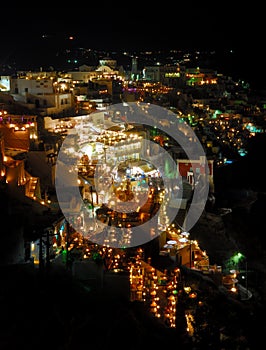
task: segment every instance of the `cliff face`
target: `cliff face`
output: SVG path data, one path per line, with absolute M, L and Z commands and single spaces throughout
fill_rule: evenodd
M 265 193 L 261 192 L 256 193 L 251 191 L 246 191 L 244 196 L 241 189 L 236 197 L 237 189 L 232 196 L 227 196 L 226 204 L 230 203 L 231 207 L 231 213 L 224 215 L 219 214 L 217 208 L 209 212 L 205 211 L 199 220 L 190 232 L 192 239 L 197 239 L 202 249 L 206 251 L 210 259 L 210 264 L 215 264 L 220 265 L 225 269 L 226 261 L 232 257 L 238 252 L 244 254 L 244 259 L 240 265 L 240 270 L 245 270 L 247 266 L 248 287 L 253 293 L 257 301 L 266 307 L 266 250 L 265 246 L 266 240 L 266 223 L 265 219 L 266 209 L 266 197 Z
M 207 253 L 210 259 L 210 264 L 223 265 L 223 262 L 231 256 L 237 249 L 237 243 L 234 236 L 227 228 L 224 219 L 224 217 L 216 214 L 205 211 L 199 220 L 190 232 L 191 234 L 191 238 L 198 241 L 202 250 L 206 250 Z

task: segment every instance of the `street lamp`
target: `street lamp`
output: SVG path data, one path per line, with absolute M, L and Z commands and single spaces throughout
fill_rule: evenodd
M 243 275 L 241 276 L 244 280 L 245 278 L 245 286 L 247 297 L 248 295 L 248 276 L 247 261 L 246 257 L 241 253 L 237 253 L 238 258 L 239 258 L 238 262 L 240 262 L 245 259 L 245 273 L 243 277 Z M 241 269 L 239 269 L 239 272 L 241 272 Z
M 241 269 L 239 268 L 240 266 L 240 262 L 244 260 L 245 258 L 245 272 L 244 276 L 241 277 L 244 279 L 245 279 L 245 287 L 247 295 L 248 295 L 248 274 L 247 265 L 247 261 L 246 257 L 242 253 L 238 252 L 236 254 L 231 257 L 231 259 L 228 259 L 236 266 L 237 266 L 238 273 L 241 273 Z

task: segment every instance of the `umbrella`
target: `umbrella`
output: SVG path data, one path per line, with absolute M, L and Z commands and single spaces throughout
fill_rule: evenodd
M 170 240 L 166 242 L 168 243 L 166 244 L 173 245 L 177 244 L 177 241 L 174 240 Z
M 189 232 L 185 232 L 185 231 L 181 233 L 182 236 L 186 236 L 187 237 L 190 235 Z
M 182 238 L 181 239 L 180 237 L 179 242 L 182 242 L 183 243 L 188 241 L 188 239 L 184 237 Z
M 170 248 L 169 249 L 173 248 L 173 245 L 169 244 L 166 244 L 162 247 L 166 248 Z

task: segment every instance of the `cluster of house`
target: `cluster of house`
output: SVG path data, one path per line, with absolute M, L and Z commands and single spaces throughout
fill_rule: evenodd
M 100 119 L 101 113 L 105 111 L 108 105 L 125 100 L 133 101 L 139 98 L 143 102 L 147 96 L 156 96 L 169 93 L 169 89 L 163 88 L 164 86 L 177 91 L 178 101 L 189 105 L 189 96 L 182 92 L 182 88 L 193 87 L 205 91 L 204 98 L 193 98 L 191 106 L 207 109 L 215 105 L 215 101 L 231 94 L 234 105 L 248 110 L 247 96 L 237 88 L 235 83 L 229 78 L 218 74 L 212 70 L 189 69 L 179 65 L 167 66 L 154 66 L 146 67 L 143 79 L 129 83 L 129 74 L 121 67 L 117 68 L 117 62 L 109 58 L 101 61 L 98 67 L 81 66 L 78 71 L 66 72 L 18 72 L 17 77 L 7 76 L 1 76 L 0 85 L 0 94 L 3 107 L 0 111 L 0 171 L 1 183 L 12 189 L 11 193 L 17 201 L 21 201 L 30 205 L 39 213 L 59 209 L 43 189 L 42 181 L 46 181 L 46 187 L 54 187 L 54 171 L 55 165 L 53 157 L 57 152 L 56 145 L 51 149 L 42 149 L 34 147 L 41 144 L 39 133 L 38 118 L 42 119 L 46 128 L 54 134 L 64 135 L 71 128 L 75 129 L 77 125 L 85 121 L 79 115 L 92 116 L 96 110 L 95 119 L 89 120 L 95 128 L 99 128 L 99 123 L 104 123 L 104 118 Z M 161 254 L 168 254 L 174 259 L 178 259 L 179 263 L 203 270 L 211 271 L 207 256 L 202 253 L 196 243 L 189 240 L 186 236 L 179 235 L 160 243 Z M 178 172 L 192 188 L 195 184 L 193 169 L 197 169 L 200 174 L 202 165 L 199 160 L 178 159 Z M 63 222 L 56 220 L 50 223 L 54 228 L 54 237 L 60 238 L 60 245 L 64 242 L 65 228 Z M 29 113 L 13 114 L 7 110 L 14 105 L 28 109 Z M 208 180 L 213 188 L 213 160 L 209 159 L 208 164 Z M 183 198 L 182 202 L 185 210 L 188 198 Z M 231 113 L 240 112 L 231 105 Z M 146 147 L 140 146 L 139 152 L 147 151 Z M 172 201 L 172 207 L 181 205 Z M 236 99 L 232 97 L 237 89 Z M 60 247 L 57 241 L 53 238 L 54 243 Z M 18 262 L 14 256 L 10 260 Z M 132 70 L 136 69 L 134 60 Z M 35 252 L 36 260 L 39 254 Z M 19 254 L 20 260 L 23 254 Z

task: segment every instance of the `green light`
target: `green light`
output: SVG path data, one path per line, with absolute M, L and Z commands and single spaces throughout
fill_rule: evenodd
M 62 262 L 65 263 L 66 263 L 67 255 L 67 251 L 64 249 L 62 252 Z
M 239 263 L 240 260 L 244 258 L 244 255 L 241 253 L 240 252 L 236 253 L 231 259 L 236 263 Z

